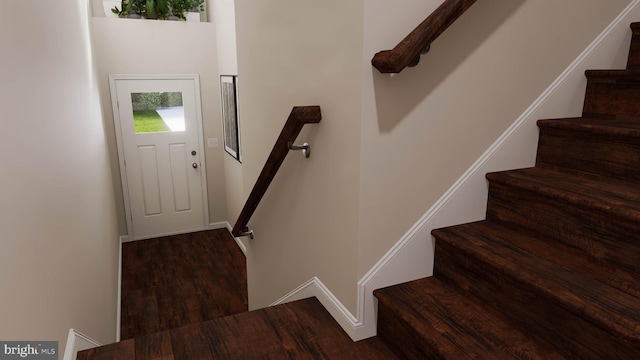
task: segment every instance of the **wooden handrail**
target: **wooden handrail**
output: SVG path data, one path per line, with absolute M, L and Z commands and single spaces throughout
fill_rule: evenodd
M 293 108 L 266 162 L 239 216 L 232 230 L 232 234 L 236 237 L 243 236 L 249 236 L 253 237 L 253 233 L 247 226 L 250 219 L 275 176 L 289 151 L 289 144 L 293 142 L 301 131 L 305 124 L 321 122 L 321 111 L 319 106 L 302 106 Z
M 411 67 L 417 65 L 421 55 L 428 51 L 432 42 L 443 32 L 477 0 L 446 0 L 441 5 L 396 46 L 391 50 L 387 50 L 379 52 L 372 58 L 372 65 L 382 73 L 398 73 L 406 67 Z

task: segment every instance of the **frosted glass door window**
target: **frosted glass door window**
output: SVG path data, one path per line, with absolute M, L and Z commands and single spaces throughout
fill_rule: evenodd
M 183 101 L 181 92 L 144 92 L 140 93 L 131 93 L 131 97 L 133 113 L 134 128 L 135 134 L 147 133 L 168 132 L 185 131 L 185 119 Z

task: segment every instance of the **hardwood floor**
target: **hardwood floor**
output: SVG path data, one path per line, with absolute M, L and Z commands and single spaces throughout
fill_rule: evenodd
M 124 340 L 229 315 L 248 311 L 246 267 L 245 257 L 234 240 L 226 229 L 219 229 L 127 243 L 123 244 L 122 275 L 122 298 L 121 339 Z
M 126 360 L 175 359 L 195 360 L 202 359 L 341 359 L 349 360 L 354 359 L 370 360 L 383 359 L 398 359 L 377 337 L 354 343 L 331 317 L 317 299 L 311 298 L 254 311 L 220 318 L 167 331 L 148 335 L 85 351 L 78 354 L 77 360 L 112 359 Z
M 77 360 L 114 359 L 123 360 L 220 359 L 398 359 L 377 337 L 354 343 L 316 298 L 311 298 L 254 311 L 247 312 L 247 295 L 245 258 L 228 231 L 223 229 L 128 243 L 123 245 L 122 326 L 122 341 L 77 353 Z

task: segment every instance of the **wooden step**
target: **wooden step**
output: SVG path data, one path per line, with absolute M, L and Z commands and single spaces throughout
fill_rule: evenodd
M 587 79 L 587 85 L 583 108 L 583 116 L 588 117 L 614 117 L 619 116 L 636 117 L 640 117 L 640 107 L 636 106 L 640 98 L 640 71 L 636 70 L 589 70 L 585 72 Z
M 501 317 L 488 312 L 478 303 L 468 298 L 436 278 L 432 277 L 373 291 L 378 301 L 378 336 L 390 347 L 407 359 L 565 359 L 545 344 L 535 343 L 531 337 L 506 323 Z
M 539 120 L 538 125 L 540 129 L 536 166 L 563 168 L 603 175 L 620 179 L 640 181 L 640 118 L 628 118 L 620 117 L 612 119 L 600 118 L 582 118 Z
M 315 297 L 302 300 L 254 311 L 242 313 L 152 334 L 84 351 L 78 354 L 78 360 L 110 359 L 127 360 L 175 359 L 376 359 L 398 359 L 377 337 L 354 343 L 319 302 Z
M 544 258 L 556 264 L 560 264 L 581 276 L 590 278 L 640 299 L 640 280 L 636 273 L 626 271 L 618 267 L 599 261 L 587 255 L 582 251 L 561 243 L 551 238 L 541 237 L 518 228 L 510 228 L 491 221 L 484 220 L 452 227 L 450 230 L 461 233 L 468 237 L 490 238 L 490 242 L 498 246 L 503 246 Z
M 630 27 L 632 31 L 632 37 L 629 52 L 627 64 L 627 69 L 640 69 L 640 23 L 631 23 Z
M 640 359 L 640 298 L 633 295 L 638 293 L 638 284 L 629 274 L 620 274 L 617 280 L 600 281 L 585 274 L 574 266 L 591 263 L 585 257 L 573 252 L 548 256 L 553 251 L 546 242 L 489 222 L 483 222 L 456 226 L 432 231 L 436 241 L 436 259 L 434 275 L 453 284 L 497 311 L 507 313 L 510 319 L 523 330 L 550 343 L 554 343 L 568 357 L 586 359 Z M 575 259 L 568 258 L 568 254 L 579 257 Z M 607 279 L 607 275 L 602 273 L 601 278 Z M 618 287 L 628 288 L 623 292 Z
M 601 261 L 621 266 L 629 271 L 638 272 L 638 261 L 640 254 L 640 192 L 637 184 L 595 175 L 571 176 L 564 172 L 541 168 L 524 169 L 486 174 L 489 181 L 489 196 L 487 208 L 487 219 L 505 224 L 510 227 L 517 226 L 542 236 L 555 239 L 580 250 Z

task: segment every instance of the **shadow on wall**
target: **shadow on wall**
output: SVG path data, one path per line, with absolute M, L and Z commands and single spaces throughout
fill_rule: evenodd
M 492 1 L 478 1 L 449 28 L 432 44 L 430 52 L 422 56 L 419 64 L 414 68 L 407 68 L 400 73 L 392 76 L 380 73 L 372 66 L 374 88 L 375 94 L 379 128 L 381 133 L 389 133 L 425 98 L 445 79 L 512 14 L 523 4 L 525 0 L 494 0 Z

